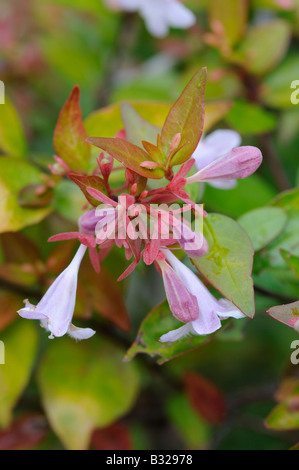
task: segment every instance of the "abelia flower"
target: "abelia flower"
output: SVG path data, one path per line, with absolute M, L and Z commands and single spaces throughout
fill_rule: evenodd
M 202 170 L 204 168 L 220 157 L 229 153 L 232 149 L 241 146 L 241 137 L 239 133 L 233 130 L 227 129 L 220 129 L 211 133 L 205 137 L 202 137 L 192 157 L 195 159 L 195 165 L 198 171 Z M 229 189 L 235 187 L 238 182 L 234 179 L 231 180 L 218 182 L 212 181 L 209 182 L 211 186 L 223 189 Z
M 83 257 L 86 251 L 87 247 L 81 244 L 71 263 L 56 279 L 51 285 L 40 301 L 36 306 L 32 305 L 28 300 L 24 300 L 26 306 L 18 311 L 20 316 L 27 319 L 40 320 L 41 326 L 51 333 L 49 338 L 60 337 L 66 334 L 78 340 L 87 339 L 94 335 L 96 332 L 89 328 L 78 328 L 72 324 L 72 319 L 74 311 L 76 298 L 77 282 L 78 271 Z
M 218 183 L 218 187 L 222 188 L 231 186 L 231 180 L 240 178 L 243 179 L 255 172 L 262 162 L 262 154 L 258 148 L 250 146 L 242 146 L 234 149 L 225 155 L 217 159 L 193 175 L 186 179 L 187 183 L 199 182 Z
M 230 317 L 238 319 L 246 316 L 231 302 L 225 298 L 216 299 L 198 278 L 195 273 L 180 261 L 168 250 L 163 250 L 167 260 L 171 267 L 184 287 L 192 296 L 196 298 L 197 307 L 196 312 L 199 312 L 198 316 L 193 320 L 187 322 L 180 328 L 171 331 L 161 336 L 160 342 L 174 342 L 190 334 L 195 335 L 208 335 L 218 330 L 221 326 L 221 321 Z M 180 319 L 184 317 L 183 313 L 176 313 L 176 317 Z M 171 311 L 172 306 L 170 305 Z
M 167 35 L 169 27 L 172 27 L 186 29 L 195 24 L 196 18 L 194 14 L 178 0 L 106 0 L 109 6 L 114 9 L 118 8 L 130 12 L 138 12 L 144 20 L 148 30 L 154 37 L 163 37 Z
M 238 178 L 245 178 L 255 172 L 262 162 L 262 156 L 261 152 L 258 148 L 251 146 L 245 146 L 237 147 L 240 141 L 240 137 L 236 132 L 228 130 L 218 130 L 208 136 L 199 145 L 193 155 L 195 159 L 197 168 L 200 170 L 186 179 L 186 183 L 201 182 L 205 182 L 222 189 L 228 189 L 234 187 Z
M 199 315 L 199 310 L 196 297 L 188 289 L 175 271 L 165 259 L 157 261 L 162 273 L 166 295 L 171 311 L 176 318 L 184 322 L 191 322 L 197 319 Z

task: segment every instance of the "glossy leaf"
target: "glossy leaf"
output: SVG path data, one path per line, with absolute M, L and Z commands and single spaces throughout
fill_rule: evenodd
M 19 294 L 12 292 L 7 292 L 7 290 L 0 290 L 0 332 L 4 330 L 4 329 L 18 318 L 17 311 L 23 303 L 23 297 Z
M 133 364 L 122 364 L 123 353 L 121 349 L 97 335 L 89 340 L 77 343 L 68 338 L 60 339 L 51 343 L 46 351 L 38 370 L 38 382 L 45 410 L 52 428 L 67 449 L 76 450 L 83 450 L 89 447 L 92 432 L 95 428 L 106 427 L 130 411 L 136 398 L 139 379 L 136 369 Z
M 97 450 L 102 450 L 106 451 L 111 450 L 132 450 L 132 445 L 130 433 L 127 427 L 123 423 L 117 422 L 119 423 L 114 423 L 110 426 L 102 429 L 98 429 L 94 430 L 91 440 L 91 445 L 92 449 Z
M 126 167 L 144 177 L 154 179 L 161 179 L 164 175 L 164 171 L 161 169 L 148 169 L 141 166 L 142 162 L 151 161 L 150 156 L 141 148 L 124 140 L 119 138 L 90 137 L 86 140 L 93 145 L 105 151 L 121 163 Z
M 0 279 L 13 284 L 13 285 L 28 286 L 34 284 L 37 280 L 37 275 L 36 271 L 33 266 L 27 265 L 23 265 L 12 263 L 2 263 L 0 266 Z
M 236 0 L 227 0 L 225 3 L 221 0 L 211 0 L 208 7 L 210 24 L 212 28 L 214 27 L 222 31 L 221 37 L 223 42 L 229 47 L 234 46 L 241 38 L 245 30 L 248 10 L 248 6 L 247 2 Z
M 70 180 L 63 179 L 54 187 L 54 197 L 52 202 L 52 206 L 58 214 L 62 215 L 65 219 L 76 223 L 76 226 L 79 218 L 86 210 L 86 199 L 84 195 L 77 185 L 76 185 Z
M 19 192 L 26 186 L 41 181 L 41 175 L 38 170 L 23 160 L 11 157 L 2 157 L 0 161 L 0 233 L 19 230 L 27 226 L 38 223 L 48 215 L 51 210 L 49 207 L 41 208 L 27 208 L 19 206 L 18 197 Z
M 289 45 L 291 31 L 290 26 L 287 22 L 281 19 L 274 19 L 263 23 L 251 26 L 248 31 L 247 35 L 236 53 L 232 57 L 250 72 L 257 75 L 264 74 L 274 69 L 274 68 L 283 58 Z
M 87 170 L 89 166 L 89 161 L 91 153 L 89 144 L 85 141 L 88 136 L 82 120 L 82 114 L 80 106 L 80 90 L 78 86 L 75 86 L 63 107 L 59 115 L 54 133 L 53 142 L 54 148 L 58 156 L 63 159 L 68 166 L 73 170 Z
M 243 135 L 258 135 L 275 129 L 277 125 L 277 120 L 276 116 L 258 105 L 239 100 L 236 101 L 231 109 L 226 116 L 226 120 L 232 128 Z
M 188 160 L 192 155 L 197 146 L 202 134 L 204 123 L 204 96 L 207 73 L 206 68 L 202 68 L 194 75 L 170 110 L 167 116 L 161 132 L 161 143 L 165 157 L 169 154 L 170 146 L 173 139 L 177 134 L 181 134 L 181 139 L 179 145 L 180 150 L 177 151 L 171 160 L 171 165 L 176 165 L 181 164 Z
M 252 318 L 255 311 L 253 289 L 253 283 L 251 275 L 254 250 L 250 239 L 243 228 L 235 221 L 223 215 L 217 214 L 210 214 L 205 218 L 204 225 L 204 234 L 207 240 L 209 246 L 209 250 L 208 254 L 200 258 L 192 259 L 193 264 L 204 277 L 226 298 L 230 300 L 246 315 Z
M 5 364 L 0 366 L 0 427 L 6 427 L 11 423 L 13 409 L 26 386 L 32 370 L 37 352 L 37 331 L 34 324 L 30 322 L 19 320 L 2 332 L 0 339 L 4 342 L 5 348 Z
M 227 408 L 225 399 L 221 391 L 211 381 L 196 373 L 192 372 L 187 372 L 184 376 L 184 384 L 187 396 L 193 409 L 203 418 L 211 424 L 218 424 L 225 419 Z
M 276 207 L 265 207 L 263 208 L 259 208 L 242 215 L 238 220 L 239 224 L 246 230 L 252 242 L 255 252 L 265 247 L 281 233 L 287 222 L 287 214 L 283 209 Z
M 19 232 L 14 233 L 3 233 L 0 238 L 0 242 L 3 253 L 4 259 L 7 263 L 24 264 L 31 263 L 36 261 L 40 259 L 40 255 L 38 247 L 36 245 L 30 238 Z
M 9 99 L 5 96 L 5 104 L 0 104 L 1 108 L 0 131 L 0 149 L 3 153 L 7 155 L 11 155 L 17 157 L 25 157 L 27 149 L 27 145 L 25 136 L 22 124 L 18 114 L 15 108 Z
M 284 397 L 283 401 L 276 406 L 271 412 L 266 421 L 266 427 L 271 429 L 280 430 L 290 430 L 299 429 L 299 384 L 297 383 L 286 397 Z
M 163 303 L 154 308 L 145 318 L 141 324 L 135 341 L 127 352 L 125 358 L 126 361 L 133 359 L 137 353 L 144 353 L 156 358 L 158 364 L 162 364 L 176 357 L 186 353 L 205 344 L 218 334 L 222 330 L 219 330 L 214 334 L 206 336 L 189 336 L 173 343 L 163 343 L 159 342 L 159 338 L 164 334 L 171 330 L 178 328 L 183 325 L 174 318 L 170 310 L 167 302 L 163 302 Z
M 44 441 L 48 433 L 48 428 L 44 416 L 36 413 L 26 414 L 19 417 L 6 429 L 0 431 L 0 450 L 21 450 L 34 448 L 39 444 Z
M 177 432 L 179 433 L 186 445 L 186 449 L 192 449 L 196 450 L 205 449 L 211 439 L 212 431 L 211 425 L 204 420 L 201 416 L 194 412 L 194 410 L 185 394 L 176 393 L 170 396 L 166 404 L 166 411 L 168 416 Z
M 271 307 L 267 312 L 270 316 L 282 323 L 290 327 L 294 327 L 294 323 L 298 321 L 299 321 L 299 301 L 298 301 L 288 304 Z
M 281 64 L 280 64 L 269 74 L 265 78 L 261 86 L 260 92 L 262 101 L 263 101 L 264 105 L 274 108 L 283 109 L 289 109 L 287 108 L 295 109 L 291 99 L 292 93 L 296 93 L 296 90 L 291 88 L 291 83 L 296 80 L 299 74 L 299 63 L 297 54 L 288 54 Z
M 156 145 L 157 141 L 157 137 L 158 133 L 161 133 L 161 128 L 157 126 L 142 118 L 138 112 L 128 103 L 124 103 L 121 105 L 122 119 L 124 124 L 126 135 L 126 139 L 133 144 L 142 147 L 142 141 L 146 141 Z
M 100 191 L 105 194 L 107 193 L 105 184 L 103 179 L 97 175 L 80 175 L 71 173 L 67 176 L 79 187 L 90 204 L 95 207 L 98 207 L 99 201 L 92 197 L 87 190 L 88 187 L 91 187 Z
M 284 249 L 282 249 L 281 248 L 280 253 L 284 260 L 287 264 L 292 270 L 299 279 L 299 256 L 296 256 Z

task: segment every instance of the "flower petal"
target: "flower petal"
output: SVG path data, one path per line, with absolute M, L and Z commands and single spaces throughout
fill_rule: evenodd
M 238 184 L 236 179 L 230 179 L 232 180 L 220 181 L 211 181 L 209 182 L 210 186 L 214 187 L 214 188 L 227 190 L 235 188 L 237 185 Z
M 169 332 L 161 336 L 159 340 L 161 342 L 175 342 L 193 333 L 194 331 L 192 327 L 192 323 L 190 322 L 177 329 L 169 331 Z
M 236 131 L 227 129 L 220 129 L 213 132 L 206 137 L 201 139 L 193 155 L 196 161 L 196 166 L 199 171 L 211 163 L 215 160 L 231 151 L 234 148 L 240 146 L 241 142 L 241 136 Z
M 258 148 L 250 146 L 242 146 L 234 149 L 229 153 L 217 159 L 209 165 L 187 179 L 187 183 L 190 183 L 200 181 L 208 182 L 213 181 L 224 181 L 239 178 L 244 178 L 252 174 L 260 165 L 262 161 L 262 156 L 261 152 Z
M 75 339 L 79 340 L 88 339 L 93 336 L 96 332 L 93 330 L 89 328 L 79 328 L 70 323 L 69 327 L 67 331 L 68 335 Z
M 188 28 L 195 24 L 196 18 L 192 11 L 187 8 L 182 4 L 180 2 L 171 0 L 167 0 L 165 7 L 167 19 L 169 25 L 178 28 L 184 28 L 182 29 Z
M 161 269 L 163 278 L 166 295 L 171 311 L 176 318 L 186 323 L 196 319 L 200 315 L 196 298 L 188 289 L 176 273 L 164 259 L 163 261 L 157 261 Z
M 222 298 L 218 300 L 219 307 L 221 307 L 217 310 L 217 314 L 221 319 L 225 319 L 231 317 L 237 319 L 246 318 L 246 314 L 245 316 L 232 302 L 227 299 Z

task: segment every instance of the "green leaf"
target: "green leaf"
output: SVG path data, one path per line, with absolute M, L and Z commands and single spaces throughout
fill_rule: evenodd
M 38 223 L 50 213 L 51 208 L 47 207 L 39 208 L 31 208 L 21 207 L 18 199 L 20 190 L 29 185 L 42 182 L 40 172 L 22 159 L 11 157 L 0 157 L 0 233 L 20 230 L 24 227 Z
M 106 137 L 114 137 L 118 131 L 124 127 L 121 110 L 122 106 L 122 103 L 114 103 L 110 105 L 93 112 L 85 119 L 85 126 L 89 135 L 92 136 L 102 135 Z M 171 104 L 167 102 L 160 102 L 141 100 L 128 100 L 127 103 L 131 105 L 141 118 L 152 124 L 161 128 L 169 111 Z
M 217 29 L 222 29 L 222 34 L 221 39 L 227 46 L 231 47 L 235 45 L 241 38 L 243 36 L 246 25 L 248 10 L 247 2 L 236 0 L 227 0 L 224 2 L 221 0 L 210 0 L 208 7 L 210 24 L 212 29 L 217 23 Z
M 293 108 L 294 106 L 291 100 L 291 94 L 297 90 L 291 89 L 291 83 L 299 77 L 299 63 L 297 54 L 295 55 L 291 54 L 286 57 L 284 61 L 269 74 L 267 76 L 264 80 L 261 86 L 260 92 L 263 103 L 271 107 L 281 109 Z
M 100 148 L 105 151 L 114 158 L 120 162 L 126 167 L 142 176 L 152 179 L 161 179 L 164 175 L 164 171 L 159 168 L 148 169 L 141 166 L 142 163 L 146 161 L 150 161 L 154 162 L 146 152 L 139 147 L 119 138 L 89 137 L 88 142 L 95 146 Z
M 12 417 L 12 411 L 28 382 L 37 351 L 37 332 L 34 324 L 27 321 L 19 320 L 2 332 L 0 338 L 4 342 L 5 350 L 5 364 L 0 366 L 0 427 L 6 427 L 10 424 Z
M 299 429 L 299 407 L 298 409 L 299 401 L 299 384 L 297 383 L 291 390 L 283 399 L 282 402 L 275 407 L 267 418 L 265 423 L 267 428 L 278 430 L 288 430 Z
M 177 393 L 171 396 L 166 403 L 166 410 L 169 417 L 175 427 L 182 437 L 188 449 L 199 449 L 206 448 L 206 446 L 210 440 L 212 432 L 211 426 L 202 418 L 196 413 L 189 403 L 185 395 Z
M 78 450 L 84 450 L 88 448 L 93 429 L 107 426 L 129 412 L 134 403 L 138 390 L 139 379 L 135 365 L 122 363 L 123 353 L 118 347 L 97 335 L 90 340 L 77 343 L 67 337 L 51 343 L 46 351 L 38 370 L 38 382 L 47 416 L 53 429 L 67 449 Z
M 284 249 L 280 249 L 280 253 L 284 260 L 287 264 L 292 270 L 299 279 L 299 256 L 296 256 Z
M 162 364 L 176 357 L 186 353 L 203 345 L 210 341 L 213 338 L 223 330 L 218 330 L 215 334 L 204 336 L 195 336 L 191 335 L 173 343 L 164 343 L 158 342 L 161 336 L 171 330 L 178 328 L 183 324 L 174 318 L 167 302 L 165 301 L 153 309 L 144 319 L 140 327 L 135 341 L 127 352 L 125 358 L 128 361 L 134 358 L 137 353 L 144 353 L 157 358 L 157 363 Z
M 255 135 L 263 133 L 268 132 L 276 128 L 277 124 L 277 118 L 272 114 L 261 107 L 255 104 L 239 100 L 235 102 L 233 106 L 227 115 L 226 119 L 229 125 L 243 135 Z
M 291 30 L 289 23 L 281 19 L 274 19 L 263 23 L 251 26 L 247 34 L 239 48 L 230 58 L 245 67 L 250 72 L 258 75 L 265 74 L 274 69 L 277 64 L 281 61 L 285 54 L 289 45 Z
M 25 157 L 27 150 L 27 145 L 25 136 L 22 124 L 18 114 L 15 108 L 9 99 L 5 96 L 5 104 L 1 104 L 0 135 L 0 148 L 4 153 L 8 155 L 12 155 L 18 157 Z
M 299 320 L 299 301 L 296 301 L 291 303 L 283 305 L 275 306 L 270 308 L 267 313 L 273 318 L 286 325 L 290 327 L 293 327 L 295 321 Z
M 209 214 L 204 221 L 204 234 L 209 245 L 209 253 L 205 256 L 191 261 L 198 270 L 224 297 L 230 300 L 246 315 L 252 318 L 255 312 L 253 283 L 251 275 L 254 250 L 251 241 L 244 229 L 235 221 L 223 215 L 217 214 Z
M 263 178 L 256 174 L 254 174 L 244 179 L 239 179 L 235 188 L 228 190 L 220 190 L 209 185 L 205 185 L 204 194 L 204 199 L 207 211 L 214 211 L 221 212 L 227 215 L 235 218 L 247 212 L 256 208 L 261 207 L 271 202 L 277 192 Z
M 161 133 L 161 128 L 152 124 L 141 117 L 139 113 L 128 103 L 123 103 L 121 106 L 122 116 L 123 122 L 125 126 L 126 135 L 126 139 L 131 143 L 140 147 L 142 146 L 142 141 L 146 141 L 152 144 L 157 144 L 157 137 L 158 133 Z
M 295 217 L 299 215 L 299 188 L 295 188 L 295 189 L 288 190 L 281 193 L 275 198 L 273 200 L 270 205 L 277 206 L 283 208 L 287 212 L 290 217 Z
M 78 86 L 75 86 L 63 107 L 59 115 L 54 133 L 53 142 L 54 148 L 58 156 L 63 159 L 68 166 L 73 170 L 88 170 L 90 157 L 91 153 L 89 144 L 85 141 L 88 136 L 83 123 L 80 105 L 80 90 Z
M 211 128 L 212 128 L 227 115 L 232 106 L 232 102 L 223 100 L 219 100 L 217 101 L 205 102 L 205 108 L 204 131 L 205 133 L 209 132 Z
M 238 219 L 238 223 L 246 230 L 252 242 L 255 252 L 265 247 L 281 233 L 285 226 L 287 221 L 287 215 L 283 209 L 276 207 L 266 207 L 262 208 L 258 208 L 243 215 Z
M 204 95 L 207 72 L 206 68 L 202 68 L 194 75 L 170 110 L 163 126 L 161 136 L 161 143 L 165 156 L 168 155 L 171 143 L 176 134 L 181 134 L 181 138 L 179 146 L 180 149 L 176 152 L 171 161 L 172 166 L 182 164 L 190 158 L 197 146 L 202 134 L 204 123 Z
M 281 255 L 281 250 L 286 250 L 294 256 L 299 256 L 298 236 L 299 226 L 299 188 L 287 191 L 279 195 L 270 203 L 271 207 L 275 207 L 282 208 L 288 216 L 287 222 L 282 232 L 275 239 L 256 255 L 254 273 L 254 281 L 256 285 L 270 292 L 276 293 L 282 291 L 286 297 L 295 298 L 299 298 L 299 288 L 298 279 L 293 272 L 289 269 Z
M 72 181 L 66 180 L 61 180 L 54 188 L 54 197 L 52 203 L 52 208 L 56 211 L 66 219 L 76 223 L 77 224 L 78 220 L 84 212 L 83 209 L 86 203 L 86 200 L 83 193 L 81 191 Z

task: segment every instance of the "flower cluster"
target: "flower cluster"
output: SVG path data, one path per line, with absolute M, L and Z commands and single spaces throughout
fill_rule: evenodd
M 244 317 L 243 313 L 227 299 L 216 299 L 209 291 L 194 272 L 175 256 L 175 249 L 179 248 L 184 250 L 186 256 L 194 258 L 207 255 L 209 248 L 202 231 L 202 223 L 194 226 L 194 222 L 203 221 L 207 214 L 201 205 L 191 200 L 185 186 L 191 183 L 208 183 L 221 188 L 229 188 L 235 185 L 238 178 L 244 178 L 254 172 L 262 162 L 261 152 L 257 148 L 240 146 L 240 136 L 231 130 L 217 130 L 200 141 L 190 159 L 181 165 L 177 172 L 169 174 L 167 183 L 156 189 L 146 189 L 147 179 L 126 168 L 126 191 L 112 191 L 109 184 L 109 177 L 113 169 L 113 160 L 101 153 L 93 178 L 100 178 L 104 185 L 103 191 L 88 185 L 85 191 L 88 200 L 99 206 L 84 213 L 78 221 L 78 231 L 58 234 L 50 238 L 51 241 L 78 239 L 80 246 L 72 262 L 55 281 L 38 304 L 34 306 L 26 299 L 25 306 L 18 312 L 23 318 L 40 320 L 43 327 L 50 332 L 50 338 L 62 336 L 66 333 L 77 339 L 85 339 L 91 337 L 95 332 L 89 328 L 76 328 L 72 323 L 76 296 L 77 278 L 80 263 L 87 249 L 94 269 L 99 272 L 101 261 L 107 256 L 113 245 L 124 248 L 127 260 L 133 259 L 119 280 L 123 279 L 131 273 L 141 260 L 147 265 L 154 264 L 162 277 L 169 306 L 174 316 L 185 324 L 176 330 L 166 333 L 160 338 L 160 342 L 173 342 L 189 334 L 198 335 L 207 335 L 221 328 L 221 320 L 231 317 L 236 318 Z M 180 137 L 176 135 L 170 147 L 170 152 L 179 145 Z M 74 180 L 85 177 L 69 171 L 70 178 Z M 184 218 L 186 206 L 192 215 L 192 220 Z M 151 162 L 144 161 L 141 166 L 148 169 Z M 198 171 L 192 173 L 194 162 Z M 174 204 L 177 200 L 182 204 Z

